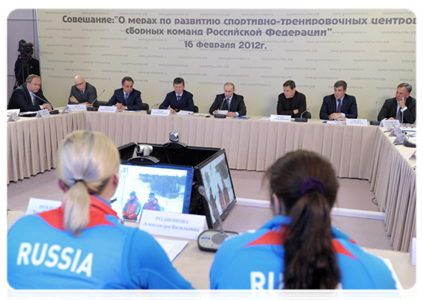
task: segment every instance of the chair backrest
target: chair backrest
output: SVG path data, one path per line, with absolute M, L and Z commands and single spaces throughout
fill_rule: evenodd
M 96 103 L 98 107 L 101 106 L 107 106 L 108 101 L 102 101 L 98 100 L 97 102 L 96 100 Z
M 147 103 L 143 102 L 142 105 L 142 106 L 141 110 L 145 110 L 148 111 L 149 109 L 149 105 Z
M 198 106 L 194 106 L 194 113 L 198 113 L 199 111 L 199 110 Z
M 303 118 L 311 119 L 311 113 L 308 111 L 307 111 L 303 113 Z

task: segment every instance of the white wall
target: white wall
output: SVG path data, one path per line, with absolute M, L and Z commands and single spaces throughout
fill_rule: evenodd
M 108 100 L 124 76 L 131 76 L 135 81 L 134 87 L 142 92 L 142 99 L 151 106 L 162 101 L 166 93 L 172 90 L 173 77 L 182 76 L 186 82 L 186 89 L 194 94 L 194 100 L 202 112 L 206 113 L 216 94 L 223 92 L 223 84 L 229 80 L 235 84 L 237 93 L 244 95 L 249 115 L 270 115 L 276 112 L 277 95 L 282 92 L 282 84 L 289 78 L 297 83 L 297 90 L 304 93 L 313 118 L 317 118 L 323 96 L 333 93 L 333 84 L 340 78 L 348 83 L 347 93 L 357 96 L 359 117 L 374 120 L 377 112 L 376 105 L 380 108 L 384 100 L 395 95 L 396 86 L 402 82 L 407 82 L 414 86 L 412 96 L 416 95 L 416 32 L 415 16 L 411 11 L 382 9 L 368 10 L 281 10 L 241 10 L 76 10 L 62 9 L 57 10 L 39 10 L 40 59 L 44 91 L 48 99 L 57 106 L 65 106 L 74 75 L 83 75 L 87 81 L 96 86 L 99 94 L 104 88 L 105 92 L 98 100 Z M 235 48 L 199 48 L 199 42 L 217 45 L 234 44 Z M 259 49 L 240 49 L 241 45 L 246 42 L 256 45 Z M 278 31 L 285 36 L 269 35 L 269 30 Z M 302 36 L 309 32 L 319 32 L 320 36 Z M 192 20 L 200 20 L 198 24 L 181 24 Z M 201 20 L 209 20 L 215 24 L 203 24 Z M 239 34 L 244 30 L 249 31 L 250 36 Z M 168 20 L 170 24 L 160 23 L 161 19 Z M 248 24 L 249 20 L 258 20 L 253 24 Z M 228 20 L 233 20 L 234 24 L 226 24 Z M 262 19 L 270 24 L 261 24 Z

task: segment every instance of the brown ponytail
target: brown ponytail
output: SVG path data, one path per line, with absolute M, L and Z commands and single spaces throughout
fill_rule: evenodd
M 291 152 L 281 158 L 270 167 L 266 174 L 270 182 L 271 193 L 277 196 L 286 213 L 292 219 L 283 238 L 285 252 L 284 259 L 284 289 L 335 289 L 340 280 L 340 272 L 332 244 L 332 238 L 330 216 L 330 211 L 336 198 L 338 183 L 333 169 L 329 161 L 314 152 L 300 150 L 300 151 Z M 304 190 L 304 184 L 311 178 L 315 181 Z

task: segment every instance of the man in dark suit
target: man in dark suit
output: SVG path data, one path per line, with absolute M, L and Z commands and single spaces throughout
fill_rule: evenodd
M 93 105 L 92 103 L 97 99 L 97 92 L 95 87 L 85 81 L 85 80 L 81 75 L 77 75 L 74 79 L 75 85 L 72 86 L 70 92 L 68 104 L 83 104 L 87 106 L 88 107 L 92 107 Z M 94 106 L 98 106 L 95 102 Z
M 243 96 L 235 94 L 235 88 L 233 83 L 228 82 L 224 86 L 224 93 L 216 95 L 216 97 L 209 110 L 209 114 L 214 114 L 218 112 L 218 110 L 226 110 L 229 112 L 225 115 L 228 117 L 242 116 L 246 115 L 247 111 Z
M 173 84 L 174 91 L 167 94 L 164 100 L 159 107 L 159 109 L 166 109 L 169 107 L 171 113 L 179 112 L 181 110 L 190 111 L 194 111 L 194 107 L 193 94 L 185 90 L 184 91 L 185 86 L 184 79 L 179 77 L 174 79 Z
M 124 77 L 122 80 L 122 88 L 115 90 L 113 95 L 110 99 L 107 104 L 109 106 L 115 105 L 119 110 L 141 110 L 142 108 L 141 92 L 133 88 L 134 80 L 130 77 Z
M 402 83 L 398 85 L 395 98 L 391 98 L 386 100 L 378 115 L 378 120 L 388 119 L 392 120 L 396 119 L 400 121 L 400 123 L 414 123 L 416 120 L 416 99 L 410 96 L 410 93 L 412 89 L 412 86 L 406 83 Z
M 356 99 L 354 96 L 346 94 L 347 88 L 347 83 L 342 80 L 335 82 L 334 89 L 334 94 L 324 97 L 320 112 L 320 119 L 328 120 L 332 120 L 343 121 L 347 118 L 357 118 L 357 106 Z
M 299 118 L 303 112 L 305 112 L 307 108 L 305 95 L 297 91 L 296 90 L 296 86 L 294 81 L 288 79 L 283 85 L 283 93 L 279 94 L 278 98 L 277 107 L 277 115 L 291 115 L 292 118 Z
M 10 99 L 8 105 L 8 109 L 20 109 L 21 112 L 34 111 L 45 109 L 52 111 L 53 107 L 48 101 L 43 94 L 41 87 L 41 79 L 39 75 L 31 74 L 26 78 L 26 82 L 17 88 L 13 91 Z

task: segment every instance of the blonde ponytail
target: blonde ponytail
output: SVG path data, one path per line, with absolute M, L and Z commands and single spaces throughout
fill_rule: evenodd
M 58 165 L 56 169 L 56 173 L 59 178 L 67 189 L 63 202 L 64 214 L 64 228 L 76 236 L 79 236 L 89 222 L 90 194 L 96 194 L 102 191 L 110 178 L 119 171 L 119 156 L 117 148 L 113 142 L 104 133 L 85 131 L 75 131 L 67 136 L 59 148 L 58 153 Z

